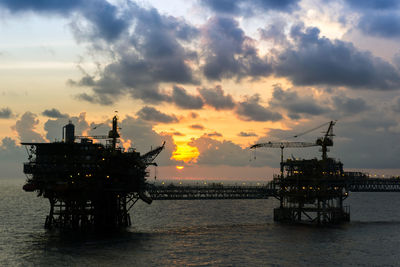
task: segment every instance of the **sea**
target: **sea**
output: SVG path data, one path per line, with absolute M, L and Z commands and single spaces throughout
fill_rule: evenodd
M 98 234 L 76 234 L 45 230 L 43 226 L 49 207 L 48 199 L 38 198 L 35 194 L 22 191 L 23 179 L 0 179 L 0 266 L 400 266 L 400 193 L 351 193 L 345 203 L 351 207 L 351 222 L 339 226 L 319 227 L 304 225 L 290 225 L 273 223 L 273 209 L 278 203 L 272 198 L 265 200 L 209 200 L 155 201 L 150 205 L 139 201 L 130 212 L 132 223 L 131 227 L 118 233 Z

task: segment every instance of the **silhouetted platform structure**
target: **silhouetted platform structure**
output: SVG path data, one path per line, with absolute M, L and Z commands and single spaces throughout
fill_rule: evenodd
M 112 122 L 112 128 L 107 136 L 75 136 L 74 131 L 75 127 L 71 122 L 63 128 L 63 138 L 62 142 L 42 143 L 21 143 L 27 147 L 30 162 L 24 163 L 24 172 L 28 178 L 23 188 L 26 191 L 37 191 L 38 195 L 49 199 L 50 205 L 50 211 L 45 223 L 45 228 L 76 229 L 111 229 L 129 226 L 131 222 L 128 210 L 140 199 L 150 204 L 152 200 L 145 194 L 147 170 L 148 165 L 154 165 L 153 161 L 164 147 L 164 144 L 142 155 L 133 149 L 125 150 L 117 146 L 119 136 L 116 115 Z M 106 144 L 92 142 L 96 138 L 106 139 Z M 80 142 L 75 141 L 80 138 Z
M 164 148 L 164 144 L 142 155 L 133 149 L 125 150 L 117 146 L 119 136 L 116 115 L 112 122 L 112 128 L 107 136 L 74 136 L 74 126 L 71 122 L 63 128 L 63 138 L 62 142 L 44 143 L 22 143 L 27 149 L 30 161 L 24 164 L 24 172 L 28 178 L 23 188 L 26 191 L 36 191 L 38 195 L 49 199 L 50 211 L 45 223 L 46 228 L 82 230 L 93 229 L 112 229 L 130 226 L 131 222 L 129 211 L 139 199 L 149 204 L 154 200 L 266 199 L 273 197 L 279 200 L 279 207 L 274 208 L 274 220 L 280 222 L 322 224 L 334 224 L 350 221 L 350 209 L 344 203 L 350 192 L 400 192 L 400 178 L 371 178 L 362 172 L 345 172 L 341 162 L 327 156 L 328 146 L 332 146 L 332 128 L 335 122 L 330 122 L 328 130 L 323 138 L 319 138 L 315 143 L 293 142 L 275 143 L 271 142 L 258 144 L 251 147 L 277 147 L 282 149 L 280 175 L 275 175 L 272 181 L 263 186 L 249 186 L 225 185 L 214 183 L 207 185 L 159 185 L 149 184 L 146 179 L 148 175 L 147 166 L 156 165 L 153 161 Z M 283 148 L 288 147 L 307 147 L 310 146 L 322 146 L 322 159 L 289 159 L 283 162 Z M 106 144 L 92 142 L 94 139 L 106 139 Z

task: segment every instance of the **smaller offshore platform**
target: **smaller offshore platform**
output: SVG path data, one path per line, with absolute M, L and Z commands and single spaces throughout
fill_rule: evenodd
M 350 221 L 350 212 L 349 207 L 343 205 L 343 201 L 347 198 L 348 194 L 349 181 L 354 179 L 356 173 L 346 172 L 343 171 L 343 165 L 340 161 L 327 157 L 328 147 L 333 146 L 333 127 L 336 121 L 330 121 L 328 128 L 323 137 L 317 139 L 315 143 L 303 142 L 269 142 L 256 144 L 250 147 L 253 149 L 261 147 L 281 148 L 281 153 L 280 174 L 274 176 L 272 184 L 276 190 L 274 195 L 279 201 L 279 207 L 274 209 L 274 220 L 278 222 L 301 223 L 330 224 L 335 224 Z M 287 147 L 310 147 L 313 146 L 320 146 L 322 153 L 322 159 L 291 159 L 283 160 L 283 149 Z M 323 124 L 312 131 L 327 124 Z
M 21 143 L 27 147 L 29 162 L 24 164 L 24 173 L 28 176 L 27 183 L 22 187 L 26 191 L 37 191 L 39 196 L 49 199 L 50 205 L 50 211 L 45 222 L 45 228 L 74 229 L 112 229 L 131 225 L 131 220 L 128 212 L 139 198 L 150 204 L 152 200 L 146 193 L 146 178 L 148 174 L 146 168 L 150 165 L 157 165 L 153 161 L 164 148 L 165 143 L 143 155 L 131 148 L 126 151 L 117 145 L 119 142 L 118 119 L 115 115 L 112 120 L 112 128 L 106 136 L 75 136 L 75 126 L 70 122 L 63 127 L 63 138 L 61 142 L 43 143 Z M 93 142 L 94 139 L 104 139 L 107 143 Z

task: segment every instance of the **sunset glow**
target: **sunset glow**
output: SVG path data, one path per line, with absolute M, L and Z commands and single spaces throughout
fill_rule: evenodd
M 398 42 L 400 31 L 396 26 L 400 20 L 398 1 L 388 1 L 382 6 L 369 1 L 314 1 L 304 0 L 276 1 L 192 1 L 172 0 L 167 2 L 154 0 L 134 1 L 93 0 L 85 4 L 74 1 L 24 1 L 16 5 L 13 1 L 0 1 L 1 24 L 0 65 L 1 78 L 0 99 L 0 167 L 8 168 L 13 163 L 12 174 L 22 176 L 19 165 L 26 156 L 19 142 L 50 142 L 62 139 L 61 129 L 70 119 L 76 127 L 76 135 L 107 135 L 113 114 L 118 111 L 121 140 L 117 145 L 126 149 L 132 147 L 142 155 L 165 142 L 165 148 L 155 160 L 165 176 L 199 176 L 236 177 L 239 168 L 250 177 L 264 167 L 279 169 L 279 151 L 268 149 L 259 150 L 250 160 L 249 146 L 258 142 L 290 140 L 297 134 L 332 120 L 339 120 L 335 127 L 335 145 L 329 155 L 342 159 L 346 167 L 397 171 L 399 147 L 392 147 L 400 137 L 400 58 Z M 320 153 L 314 149 L 286 150 L 284 156 L 315 157 Z M 322 135 L 320 130 L 303 136 L 296 141 L 313 142 Z M 178 174 L 177 166 L 186 166 Z M 102 6 L 103 12 L 92 10 Z
M 176 145 L 176 150 L 173 152 L 172 159 L 179 161 L 190 162 L 195 162 L 200 153 L 199 152 L 197 148 L 198 147 L 193 147 L 185 143 L 178 142 L 177 147 Z

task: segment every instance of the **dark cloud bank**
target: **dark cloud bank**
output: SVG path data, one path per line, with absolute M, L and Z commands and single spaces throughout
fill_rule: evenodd
M 374 56 L 368 52 L 361 52 L 350 43 L 337 40 L 332 41 L 324 37 L 320 37 L 320 32 L 318 28 L 305 28 L 301 25 L 292 27 L 290 36 L 295 40 L 295 46 L 287 49 L 279 55 L 279 60 L 275 68 L 276 75 L 286 77 L 292 81 L 295 85 L 306 86 L 318 85 L 341 86 L 345 86 L 353 89 L 386 90 L 396 90 L 400 89 L 400 74 L 394 66 L 380 58 Z
M 372 0 L 364 1 L 350 0 L 345 1 L 350 8 L 360 14 L 360 19 L 357 26 L 364 34 L 386 38 L 394 38 L 398 39 L 400 36 L 400 13 L 399 15 L 400 2 L 396 0 Z
M 272 0 L 237 0 L 233 1 L 227 0 L 200 0 L 200 3 L 211 10 L 218 13 L 224 14 L 249 16 L 254 15 L 254 13 L 269 11 L 275 11 L 290 12 L 298 8 L 298 4 L 301 0 L 278 0 L 280 1 Z
M 297 9 L 299 1 L 268 1 L 256 0 L 248 1 L 204 0 L 199 2 L 216 13 L 205 24 L 197 27 L 182 19 L 161 14 L 154 8 L 144 8 L 134 3 L 125 3 L 119 7 L 104 0 L 22 1 L 1 0 L 0 5 L 14 15 L 24 15 L 31 12 L 47 15 L 57 15 L 74 18 L 70 25 L 77 40 L 86 44 L 95 52 L 106 53 L 112 56 L 111 62 L 102 68 L 97 76 L 84 75 L 80 81 L 69 81 L 73 85 L 91 90 L 80 94 L 76 97 L 89 102 L 111 105 L 118 97 L 127 95 L 149 104 L 172 103 L 183 109 L 201 109 L 206 105 L 218 110 L 233 110 L 242 120 L 263 121 L 280 121 L 283 117 L 278 109 L 286 111 L 291 118 L 330 114 L 333 110 L 339 110 L 344 114 L 362 114 L 358 121 L 337 126 L 338 135 L 351 140 L 351 144 L 337 141 L 337 149 L 344 155 L 343 160 L 348 167 L 397 168 L 400 151 L 393 143 L 399 136 L 391 129 L 397 125 L 392 120 L 374 116 L 367 112 L 371 109 L 362 98 L 352 98 L 341 95 L 332 96 L 330 108 L 317 103 L 312 96 L 307 98 L 290 89 L 275 88 L 268 108 L 264 106 L 259 95 L 249 96 L 243 100 L 236 102 L 219 87 L 198 89 L 198 95 L 190 94 L 183 86 L 188 84 L 199 86 L 202 75 L 210 81 L 233 79 L 239 82 L 244 79 L 258 79 L 272 75 L 289 78 L 295 86 L 341 86 L 356 90 L 388 91 L 400 89 L 400 72 L 390 63 L 367 52 L 361 51 L 348 42 L 332 40 L 321 35 L 317 27 L 306 28 L 301 24 L 291 27 L 289 39 L 279 35 L 278 43 L 284 46 L 282 51 L 273 51 L 269 57 L 260 55 L 254 40 L 246 35 L 235 18 L 229 15 L 250 16 L 256 8 L 258 12 L 272 11 L 291 12 Z M 152 128 L 153 122 L 170 123 L 178 120 L 175 115 L 166 114 L 147 105 L 137 113 L 137 117 L 127 117 L 121 121 L 123 138 L 132 139 L 139 151 L 147 152 L 150 145 L 160 144 L 167 139 L 167 151 L 161 154 L 161 164 L 172 164 L 169 158 L 174 148 L 171 135 L 158 135 Z M 387 38 L 397 38 L 400 33 L 399 15 L 392 11 L 400 6 L 398 1 L 349 1 L 348 6 L 361 14 L 358 26 L 363 32 Z M 249 159 L 245 149 L 229 141 L 218 141 L 210 137 L 220 137 L 217 131 L 191 141 L 191 145 L 198 147 L 200 152 L 199 164 L 224 164 L 238 166 L 247 165 Z M 66 119 L 71 119 L 80 133 L 90 127 L 84 116 L 70 117 L 55 109 L 44 110 L 43 115 L 51 118 L 45 123 L 46 137 L 50 141 L 59 137 Z M 21 141 L 43 141 L 44 137 L 36 131 L 38 121 L 35 114 L 26 111 L 13 126 Z M 0 153 L 3 159 L 18 147 L 13 140 L 5 138 L 2 142 Z M 261 166 L 276 162 L 278 152 L 263 151 L 259 152 L 265 160 L 258 161 Z M 9 118 L 13 115 L 10 109 L 2 108 L 0 112 L 0 118 Z M 273 28 L 262 30 L 263 38 L 270 38 Z M 190 45 L 202 41 L 201 54 Z M 240 137 L 253 136 L 253 133 L 240 132 Z M 193 129 L 204 130 L 203 125 L 192 125 Z M 168 90 L 162 84 L 175 84 Z M 393 110 L 398 111 L 399 102 L 394 105 Z
M 80 81 L 69 81 L 70 85 L 79 86 L 90 90 L 76 95 L 78 99 L 110 106 L 119 97 L 126 95 L 143 100 L 146 104 L 173 103 L 184 109 L 201 109 L 205 104 L 217 109 L 233 109 L 233 100 L 218 89 L 199 89 L 200 96 L 188 94 L 183 88 L 184 84 L 199 85 L 202 76 L 211 81 L 219 81 L 223 79 L 258 79 L 272 75 L 285 77 L 292 81 L 294 85 L 305 86 L 342 86 L 354 89 L 383 90 L 398 90 L 400 86 L 400 73 L 393 65 L 367 52 L 360 51 L 350 43 L 331 39 L 321 36 L 318 28 L 306 28 L 300 24 L 293 26 L 290 31 L 290 42 L 280 35 L 276 36 L 281 44 L 285 44 L 286 48 L 281 51 L 271 51 L 270 56 L 260 56 L 256 45 L 257 41 L 247 36 L 235 18 L 225 14 L 242 15 L 252 10 L 292 12 L 298 8 L 299 1 L 293 0 L 278 1 L 266 0 L 236 1 L 202 0 L 200 4 L 216 12 L 204 25 L 195 26 L 182 18 L 161 14 L 154 8 L 145 8 L 133 2 L 112 4 L 104 0 L 40 1 L 17 1 L 1 0 L 0 5 L 13 14 L 17 15 L 32 12 L 45 15 L 59 15 L 67 17 L 74 17 L 71 27 L 78 41 L 84 42 L 96 53 L 108 53 L 111 57 L 111 62 L 102 67 L 96 76 L 84 75 Z M 360 12 L 380 11 L 368 17 L 369 22 L 360 21 L 360 27 L 373 31 L 373 27 L 378 27 L 377 31 L 394 35 L 398 28 L 397 18 L 393 20 L 381 19 L 380 15 L 400 6 L 397 1 L 345 1 L 349 7 Z M 262 38 L 274 38 L 267 34 L 271 28 L 260 29 Z M 375 15 L 382 25 L 371 26 Z M 239 105 L 239 113 L 243 115 L 247 113 L 243 105 Z M 273 121 L 280 116 L 267 115 L 265 111 L 263 117 L 271 117 Z M 201 41 L 201 49 L 197 49 L 192 46 Z M 175 85 L 168 88 L 160 86 L 166 83 Z M 253 116 L 244 115 L 248 119 Z

